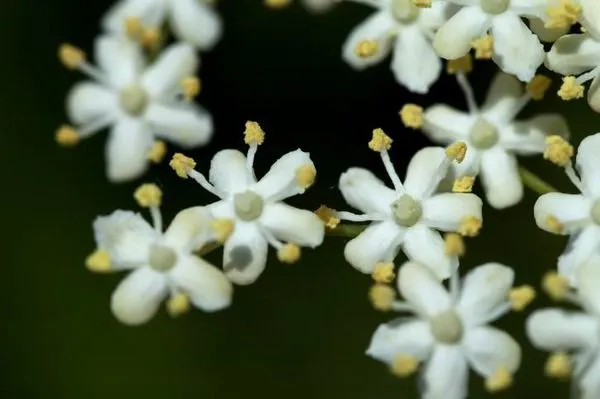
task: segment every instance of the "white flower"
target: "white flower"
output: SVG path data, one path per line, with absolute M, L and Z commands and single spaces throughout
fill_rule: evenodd
M 514 274 L 511 268 L 495 263 L 488 263 L 475 268 L 465 278 L 459 291 L 456 279 L 449 294 L 428 270 L 416 264 L 408 262 L 401 267 L 398 276 L 398 288 L 406 302 L 394 302 L 394 309 L 414 313 L 415 317 L 402 317 L 389 323 L 380 325 L 374 334 L 366 354 L 391 366 L 397 374 L 406 375 L 415 369 L 418 362 L 425 362 L 422 372 L 424 383 L 423 397 L 429 399 L 462 399 L 467 397 L 469 366 L 477 373 L 485 377 L 488 390 L 499 390 L 510 385 L 512 374 L 519 368 L 521 351 L 517 342 L 505 332 L 487 325 L 510 310 L 511 306 L 507 298 L 513 283 Z M 411 364 L 415 366 L 409 369 L 401 363 Z
M 76 125 L 76 137 L 81 138 L 87 137 L 105 128 L 111 127 L 106 150 L 108 178 L 115 183 L 133 179 L 144 173 L 148 166 L 156 138 L 164 138 L 186 148 L 192 148 L 206 143 L 212 135 L 212 118 L 207 112 L 193 103 L 179 99 L 182 94 L 182 82 L 194 74 L 200 62 L 192 46 L 181 44 L 176 44 L 165 49 L 154 63 L 146 67 L 144 58 L 138 46 L 127 40 L 102 35 L 96 42 L 95 52 L 98 69 L 86 62 L 84 57 L 76 58 L 77 50 L 67 48 L 63 60 L 73 68 L 77 68 L 95 80 L 76 84 L 67 97 L 67 109 L 69 117 Z
M 423 131 L 433 140 L 442 143 L 447 143 L 462 139 L 468 143 L 467 158 L 457 167 L 457 174 L 475 176 L 480 174 L 488 202 L 495 208 L 504 208 L 518 203 L 523 195 L 523 185 L 519 175 L 517 158 L 515 154 L 523 155 L 540 154 L 544 152 L 546 135 L 555 135 L 568 136 L 568 130 L 565 119 L 558 114 L 542 114 L 525 121 L 515 121 L 515 117 L 531 99 L 529 93 L 523 94 L 520 82 L 510 75 L 499 73 L 495 78 L 488 92 L 487 98 L 480 110 L 477 106 L 470 87 L 463 75 L 457 75 L 460 83 L 465 92 L 469 106 L 469 112 L 463 112 L 442 104 L 434 105 L 428 108 L 424 115 Z
M 298 209 L 282 202 L 282 200 L 304 192 L 314 181 L 316 171 L 308 153 L 304 152 L 299 149 L 285 154 L 275 162 L 265 176 L 259 180 L 256 179 L 253 168 L 254 159 L 258 146 L 264 140 L 264 134 L 256 122 L 247 122 L 246 127 L 246 143 L 251 145 L 246 158 L 240 151 L 229 149 L 218 152 L 212 159 L 209 174 L 210 183 L 198 172 L 192 169 L 186 169 L 187 174 L 195 180 L 204 188 L 222 200 L 206 206 L 217 220 L 234 220 L 234 230 L 225 243 L 223 265 L 226 275 L 236 284 L 251 284 L 259 277 L 266 265 L 269 244 L 278 249 L 278 257 L 282 262 L 293 263 L 300 257 L 300 246 L 317 247 L 322 243 L 324 236 L 324 225 L 314 212 Z
M 534 214 L 537 225 L 542 229 L 557 234 L 571 235 L 568 246 L 558 260 L 558 271 L 576 286 L 577 269 L 594 253 L 598 252 L 600 243 L 600 161 L 598 157 L 600 150 L 600 132 L 585 138 L 579 145 L 576 161 L 576 166 L 580 176 L 580 180 L 571 166 L 567 165 L 567 174 L 581 194 L 548 193 L 541 196 L 537 201 L 534 207 Z
M 340 176 L 339 187 L 342 194 L 349 205 L 362 211 L 365 215 L 356 215 L 349 212 L 337 212 L 342 220 L 359 221 L 373 221 L 362 233 L 347 243 L 344 252 L 345 258 L 352 266 L 365 273 L 371 273 L 376 262 L 392 262 L 401 247 L 409 259 L 417 261 L 427 266 L 441 279 L 448 278 L 458 266 L 458 257 L 454 254 L 446 254 L 444 241 L 436 229 L 449 232 L 454 232 L 473 226 L 472 234 L 476 234 L 481 225 L 481 216 L 482 201 L 476 195 L 468 193 L 450 193 L 434 194 L 439 184 L 446 175 L 453 160 L 446 155 L 444 148 L 428 147 L 416 152 L 409 165 L 403 185 L 396 173 L 385 148 L 380 151 L 385 166 L 394 188 L 389 188 L 371 172 L 362 168 L 351 168 Z
M 503 71 L 515 75 L 522 81 L 528 81 L 532 79 L 537 69 L 543 62 L 545 55 L 543 47 L 538 38 L 521 19 L 521 17 L 536 17 L 543 20 L 548 20 L 546 12 L 549 4 L 549 0 L 447 0 L 463 8 L 438 29 L 434 37 L 433 45 L 438 55 L 449 60 L 460 58 L 471 50 L 474 40 L 486 35 L 489 31 L 493 39 L 493 60 Z
M 143 29 L 148 29 L 160 32 L 164 23 L 168 19 L 170 28 L 177 39 L 188 42 L 202 50 L 210 50 L 220 38 L 222 33 L 222 23 L 220 18 L 213 8 L 211 0 L 121 0 L 113 6 L 103 18 L 102 23 L 103 28 L 109 32 L 123 35 L 127 34 L 127 24 L 131 21 L 139 21 Z
M 445 2 L 436 2 L 431 8 L 419 9 L 409 0 L 353 0 L 374 7 L 378 10 L 364 22 L 352 31 L 343 47 L 343 59 L 355 69 L 362 69 L 380 62 L 393 51 L 391 67 L 397 81 L 413 92 L 422 93 L 427 93 L 430 87 L 439 77 L 443 65 L 433 49 L 431 41 L 434 30 L 449 18 L 451 11 Z M 360 45 L 371 46 L 371 51 L 361 55 Z
M 170 312 L 184 312 L 189 303 L 207 312 L 214 312 L 230 305 L 232 294 L 232 285 L 221 271 L 192 253 L 202 246 L 211 237 L 207 230 L 209 215 L 205 209 L 198 207 L 182 211 L 176 216 L 166 232 L 162 232 L 160 213 L 157 208 L 151 208 L 154 227 L 150 226 L 140 215 L 129 211 L 117 210 L 110 215 L 97 218 L 93 225 L 98 249 L 95 255 L 106 254 L 109 258 L 110 270 L 127 270 L 134 269 L 120 284 L 112 295 L 111 308 L 116 318 L 124 324 L 137 325 L 147 322 L 155 315 L 161 302 L 167 295 L 171 297 L 168 304 Z M 87 265 L 94 268 L 94 261 Z

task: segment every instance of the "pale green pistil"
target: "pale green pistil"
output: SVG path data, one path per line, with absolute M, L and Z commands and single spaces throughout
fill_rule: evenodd
M 419 202 L 414 199 L 410 196 L 405 194 L 403 195 L 391 205 L 394 220 L 400 225 L 404 227 L 410 227 L 417 223 L 421 219 L 422 213 L 422 208 Z
M 135 85 L 130 85 L 121 90 L 120 95 L 120 103 L 125 112 L 132 116 L 138 116 L 142 115 L 145 111 L 148 105 L 149 101 L 149 97 L 147 93 L 144 88 L 139 85 L 133 84 Z
M 451 309 L 437 315 L 430 319 L 430 330 L 434 339 L 438 342 L 445 344 L 455 344 L 461 341 L 463 333 L 463 326 L 461 320 L 454 310 Z
M 263 209 L 264 205 L 264 201 L 260 196 L 255 193 L 251 191 L 245 191 L 247 192 L 239 193 L 234 195 L 234 204 L 235 212 L 239 219 L 246 221 L 252 221 L 257 219 L 261 216 Z
M 149 263 L 150 267 L 155 270 L 161 272 L 166 272 L 172 269 L 175 265 L 177 260 L 177 256 L 175 252 L 170 248 L 166 246 L 160 245 L 154 245 L 150 248 Z
M 480 0 L 480 5 L 482 10 L 487 13 L 492 15 L 496 15 L 500 14 L 504 12 L 509 8 L 510 4 L 510 0 Z
M 412 22 L 417 19 L 419 12 L 419 8 L 414 5 L 411 0 L 392 0 L 391 9 L 393 17 L 400 23 L 408 23 Z
M 472 145 L 478 149 L 486 150 L 492 147 L 498 143 L 499 137 L 496 127 L 489 123 L 488 121 L 481 117 L 478 117 L 470 132 L 469 139 Z

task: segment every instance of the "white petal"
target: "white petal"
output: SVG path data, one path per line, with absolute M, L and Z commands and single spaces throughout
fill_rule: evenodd
M 112 294 L 111 303 L 111 309 L 116 318 L 121 322 L 128 325 L 140 325 L 149 321 L 156 313 L 162 301 L 167 293 L 167 283 L 164 275 L 153 270 L 148 267 L 144 267 L 134 271 L 123 280 Z
M 67 112 L 70 120 L 77 124 L 87 124 L 99 119 L 104 118 L 116 117 L 119 109 L 116 94 L 109 89 L 98 84 L 90 82 L 77 83 L 67 96 Z
M 190 252 L 196 249 L 205 243 L 208 232 L 211 215 L 207 208 L 202 206 L 194 206 L 178 212 L 163 235 L 163 239 L 166 244 L 174 248 L 179 249 L 185 252 Z
M 558 259 L 558 267 L 559 273 L 569 279 L 570 283 L 575 286 L 577 285 L 577 276 L 579 269 L 598 249 L 598 245 L 600 242 L 600 228 L 597 226 L 588 226 L 579 232 L 571 236 L 563 253 Z
M 600 196 L 600 161 L 597 156 L 600 152 L 600 133 L 596 133 L 583 139 L 579 145 L 576 160 L 576 164 L 583 184 L 587 192 L 595 197 Z
M 139 18 L 143 26 L 155 28 L 159 27 L 164 20 L 166 8 L 164 0 L 123 0 L 118 2 L 102 17 L 102 25 L 105 30 L 115 33 L 124 34 L 126 22 L 128 18 Z
M 384 220 L 386 221 L 373 223 L 369 226 L 361 233 L 346 244 L 344 251 L 345 259 L 355 268 L 364 273 L 371 273 L 374 265 L 378 262 L 393 260 L 397 254 L 404 235 L 403 231 L 393 220 Z
M 554 233 L 548 226 L 547 219 L 550 216 L 556 217 L 565 228 L 562 234 L 571 234 L 582 227 L 580 223 L 584 223 L 590 218 L 591 202 L 587 198 L 582 195 L 567 194 L 561 193 L 547 193 L 539 197 L 534 206 L 534 216 L 538 227 L 544 230 Z
M 435 104 L 425 110 L 424 117 L 424 123 L 422 128 L 428 137 L 439 143 L 446 144 L 461 140 L 467 140 L 472 126 L 475 121 L 475 117 L 465 112 L 457 110 L 444 104 Z
M 391 204 L 398 198 L 398 194 L 392 189 L 387 186 L 371 172 L 366 169 L 360 168 L 350 168 L 340 176 L 339 184 L 339 188 L 344 198 L 349 205 L 367 214 L 378 213 L 388 215 L 391 211 Z
M 514 117 L 514 112 L 515 108 L 518 104 L 523 91 L 523 85 L 514 76 L 501 72 L 496 74 L 489 88 L 481 111 L 485 119 L 496 125 L 498 129 L 504 127 L 506 123 L 510 123 Z
M 533 18 L 529 20 L 529 26 L 532 32 L 536 34 L 543 42 L 553 43 L 559 39 L 559 38 L 568 33 L 570 26 L 561 27 L 557 28 L 545 28 L 545 21 L 539 18 Z
M 342 58 L 352 67 L 359 70 L 378 63 L 388 56 L 392 46 L 392 41 L 390 33 L 395 26 L 395 23 L 388 12 L 377 12 L 369 17 L 352 31 L 343 46 L 342 51 Z M 371 57 L 359 57 L 356 53 L 356 48 L 359 43 L 366 40 L 376 41 L 378 45 L 377 52 Z
M 121 38 L 114 36 L 109 36 L 103 35 L 96 40 L 95 47 L 95 53 L 96 61 L 100 69 L 104 71 L 110 84 L 115 88 L 121 88 L 136 82 L 144 66 L 144 59 L 140 47 L 135 43 L 125 38 Z
M 424 224 L 425 222 L 429 227 L 444 231 L 457 231 L 464 218 L 472 216 L 482 219 L 482 201 L 477 195 L 468 193 L 442 193 L 426 199 L 422 204 Z
M 406 177 L 404 184 L 407 193 L 417 200 L 428 198 L 434 192 L 438 185 L 448 173 L 448 170 L 439 170 L 446 157 L 445 150 L 440 147 L 425 147 L 417 152 L 412 158 L 407 168 Z
M 564 351 L 579 350 L 593 347 L 598 341 L 597 335 L 598 323 L 594 317 L 581 312 L 569 312 L 562 309 L 554 308 L 550 308 L 536 311 L 527 319 L 526 326 L 526 330 L 528 338 L 536 348 L 548 351 Z
M 595 70 L 596 75 L 593 79 L 587 91 L 586 99 L 591 109 L 596 112 L 600 112 L 600 69 Z
M 114 125 L 110 133 L 106 149 L 107 167 L 107 174 L 110 181 L 117 183 L 132 180 L 138 177 L 144 173 L 148 166 L 147 154 L 153 143 L 153 138 L 145 125 L 139 120 L 131 118 L 123 118 Z
M 393 53 L 391 68 L 397 81 L 413 92 L 423 94 L 427 93 L 432 84 L 436 82 L 439 77 L 442 67 L 442 62 L 436 54 L 430 41 L 420 30 L 417 26 L 413 26 L 400 29 L 396 38 Z
M 424 372 L 425 391 L 423 395 L 423 399 L 464 399 L 467 397 L 468 383 L 468 374 L 469 370 L 467 360 L 462 352 L 460 346 L 435 345 L 436 346 Z
M 528 19 L 535 18 L 548 18 L 547 10 L 550 5 L 558 5 L 559 2 L 556 0 L 510 0 L 510 10 L 512 13 Z
M 96 218 L 93 224 L 93 228 L 96 242 L 98 247 L 109 252 L 113 268 L 130 268 L 145 263 L 147 259 L 150 245 L 158 238 L 158 233 L 143 219 L 141 215 L 130 211 L 118 210 L 107 216 L 103 216 Z
M 569 135 L 569 130 L 565 119 L 562 115 L 556 114 L 542 114 L 525 121 L 520 122 L 516 122 L 501 129 L 499 133 L 500 137 L 500 145 L 520 155 L 530 155 L 543 152 L 545 145 L 545 139 L 549 134 L 558 135 L 568 139 Z
M 490 25 L 490 18 L 481 10 L 479 6 L 468 6 L 463 8 L 440 27 L 434 37 L 433 46 L 438 55 L 443 58 L 451 60 L 459 58 L 467 54 L 471 49 L 473 40 L 484 35 Z
M 171 16 L 171 27 L 175 36 L 180 40 L 187 41 L 202 50 L 210 50 L 220 38 L 222 34 L 222 22 L 220 17 L 214 9 L 209 5 L 201 1 L 193 0 L 177 0 L 171 2 L 172 11 Z
M 271 232 L 274 236 L 280 240 L 297 244 L 301 246 L 315 247 L 319 246 L 323 242 L 324 234 L 324 224 L 314 212 L 309 211 L 296 208 L 283 203 L 270 203 L 265 206 L 259 222 Z
M 212 159 L 209 174 L 209 180 L 215 187 L 219 191 L 224 193 L 233 194 L 244 191 L 255 182 L 246 167 L 246 156 L 239 151 L 229 149 L 219 151 Z
M 366 354 L 371 357 L 391 365 L 397 355 L 403 354 L 412 356 L 420 360 L 426 359 L 431 351 L 434 342 L 430 332 L 429 323 L 416 319 L 410 319 L 397 325 L 393 322 L 385 324 L 381 324 L 377 329 L 372 337 L 368 348 Z
M 593 258 L 585 260 L 579 265 L 579 271 L 577 276 L 579 293 L 583 303 L 584 307 L 597 316 L 600 315 L 600 263 L 597 251 L 596 254 Z
M 160 56 L 152 65 L 147 68 L 142 77 L 142 84 L 153 98 L 169 95 L 178 90 L 183 79 L 194 75 L 199 64 L 199 59 L 193 46 L 187 44 L 179 43 L 171 45 L 161 52 Z
M 581 399 L 594 399 L 600 397 L 600 357 L 596 354 L 595 358 L 591 364 L 585 370 L 583 374 L 579 383 L 581 391 Z
M 562 37 L 555 42 L 549 52 L 547 53 L 546 66 L 551 70 L 565 75 L 578 74 L 585 72 L 594 68 L 600 64 L 600 43 L 587 34 L 570 34 Z
M 448 20 L 451 16 L 455 14 L 458 9 L 458 7 L 448 2 L 432 2 L 431 8 L 426 8 L 420 9 L 418 20 L 419 25 L 427 32 L 434 32 Z
M 438 232 L 421 223 L 407 229 L 404 240 L 403 249 L 408 258 L 423 265 L 433 272 L 438 279 L 446 279 L 458 268 L 458 258 L 455 256 L 448 256 L 445 254 L 444 241 Z
M 484 324 L 492 321 L 491 316 L 501 307 L 506 303 L 508 292 L 512 287 L 514 279 L 514 271 L 510 268 L 498 263 L 486 263 L 470 271 L 463 280 L 461 290 L 461 294 L 457 307 L 460 315 L 465 324 L 470 326 Z
M 211 137 L 213 132 L 213 124 L 211 115 L 201 108 L 192 103 L 188 106 L 178 105 L 167 105 L 156 102 L 152 102 L 145 115 L 146 121 L 151 124 L 152 129 L 155 135 L 168 140 L 184 148 L 191 148 L 206 144 Z
M 537 69 L 543 62 L 545 57 L 545 53 L 542 45 L 536 35 L 532 33 L 524 22 L 518 16 L 508 13 L 504 13 L 493 18 L 491 33 L 494 39 L 494 53 L 492 58 L 501 69 L 505 72 L 516 75 L 521 81 L 526 82 L 530 81 L 534 76 Z
M 224 254 L 223 267 L 226 275 L 233 283 L 241 285 L 247 285 L 253 283 L 265 269 L 267 259 L 268 247 L 267 242 L 254 223 L 237 222 L 234 231 L 224 245 Z
M 523 186 L 519 175 L 517 159 L 514 155 L 508 153 L 500 147 L 495 147 L 482 153 L 481 158 L 481 171 L 482 181 L 487 200 L 491 206 L 497 209 L 502 209 L 516 204 L 523 198 Z
M 521 349 L 518 343 L 509 335 L 505 332 L 489 326 L 483 326 L 468 330 L 463 340 L 464 345 L 466 349 L 466 354 L 474 370 L 479 374 L 485 377 L 489 377 L 501 367 L 505 368 L 511 373 L 516 372 L 519 367 L 521 359 Z
M 593 0 L 578 0 L 582 8 L 582 11 L 580 15 L 580 22 L 590 34 L 594 36 L 595 38 L 600 39 L 600 6 L 597 1 Z
M 450 296 L 437 278 L 426 268 L 419 264 L 411 262 L 406 262 L 400 269 L 398 275 L 398 288 L 403 298 L 413 306 L 421 316 L 434 316 L 449 309 L 452 305 Z
M 223 273 L 223 272 L 211 264 L 196 256 L 191 255 L 179 260 L 176 265 L 169 274 L 170 277 L 178 287 L 188 294 L 192 303 L 197 307 L 208 312 L 213 312 L 228 307 L 231 303 L 233 292 L 233 288 L 231 283 Z
M 265 176 L 256 184 L 255 188 L 256 192 L 264 198 L 274 201 L 279 201 L 295 195 L 304 193 L 305 189 L 296 184 L 296 173 L 299 167 L 306 165 L 314 166 L 309 154 L 298 149 L 282 156 L 275 162 Z

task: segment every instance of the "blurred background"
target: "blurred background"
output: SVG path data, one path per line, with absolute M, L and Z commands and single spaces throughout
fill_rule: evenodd
M 91 224 L 94 218 L 119 208 L 138 210 L 131 194 L 141 182 L 154 181 L 164 189 L 164 213 L 167 220 L 184 207 L 206 204 L 215 200 L 193 182 L 178 179 L 166 164 L 154 167 L 142 180 L 122 185 L 109 185 L 104 173 L 104 132 L 84 141 L 73 150 L 57 147 L 53 131 L 66 120 L 64 100 L 67 91 L 82 76 L 62 68 L 57 59 L 57 46 L 66 40 L 91 53 L 94 38 L 99 32 L 99 17 L 111 4 L 110 0 L 83 2 L 76 0 L 0 1 L 0 32 L 4 56 L 0 68 L 0 157 L 3 186 L 1 209 L 4 225 L 0 307 L 4 316 L 0 326 L 0 398 L 105 398 L 109 397 L 182 398 L 331 398 L 417 398 L 417 378 L 398 380 L 382 364 L 363 355 L 377 325 L 396 316 L 373 311 L 366 297 L 371 277 L 360 274 L 342 259 L 344 238 L 330 237 L 320 249 L 305 251 L 298 265 L 281 265 L 272 256 L 266 271 L 253 286 L 236 288 L 233 307 L 213 315 L 195 311 L 172 321 L 163 311 L 146 326 L 135 328 L 120 325 L 109 311 L 109 297 L 123 274 L 93 275 L 86 270 L 82 261 L 94 248 Z M 213 114 L 217 132 L 210 146 L 191 152 L 200 171 L 207 172 L 212 154 L 225 147 L 245 150 L 242 133 L 245 120 L 259 121 L 268 135 L 257 156 L 257 172 L 261 176 L 279 156 L 298 147 L 310 152 L 319 172 L 317 184 L 305 195 L 289 202 L 313 210 L 323 203 L 340 209 L 345 206 L 336 186 L 340 174 L 350 166 L 364 166 L 385 177 L 379 157 L 366 147 L 373 128 L 381 127 L 396 141 L 391 153 L 401 176 L 413 152 L 431 143 L 419 132 L 403 128 L 398 116 L 398 109 L 407 101 L 427 105 L 441 101 L 465 109 L 464 99 L 452 77 L 443 76 L 426 97 L 411 94 L 395 83 L 387 62 L 358 74 L 341 61 L 341 45 L 350 31 L 372 11 L 356 4 L 342 4 L 322 16 L 309 13 L 297 3 L 279 12 L 265 8 L 261 0 L 228 0 L 217 4 L 225 23 L 225 35 L 215 50 L 202 56 L 203 91 L 198 101 Z M 468 242 L 468 254 L 462 263 L 464 271 L 487 261 L 499 261 L 516 268 L 516 283 L 537 286 L 544 271 L 554 267 L 566 241 L 536 229 L 531 209 L 537 196 L 529 191 L 521 204 L 500 213 L 486 206 L 482 235 Z M 530 310 L 550 304 L 541 293 L 525 314 L 510 314 L 499 322 L 524 346 L 523 362 L 513 388 L 496 398 L 566 397 L 569 383 L 548 380 L 542 375 L 546 354 L 533 350 L 524 337 L 524 318 Z M 563 103 L 554 96 L 557 84 L 544 101 L 530 105 L 522 115 L 555 109 L 569 116 L 575 143 L 595 131 L 598 120 L 583 101 Z M 573 191 L 560 170 L 538 158 L 524 159 L 522 163 L 562 190 Z M 470 78 L 481 100 L 495 69 L 492 63 L 478 62 Z M 489 397 L 479 376 L 471 379 L 471 398 Z M 207 257 L 220 265 L 220 250 Z

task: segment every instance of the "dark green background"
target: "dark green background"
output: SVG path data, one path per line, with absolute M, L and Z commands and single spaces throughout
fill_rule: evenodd
M 363 355 L 376 325 L 394 316 L 372 311 L 366 297 L 370 279 L 345 263 L 342 254 L 344 238 L 328 238 L 322 248 L 305 252 L 301 263 L 287 267 L 272 259 L 256 285 L 236 289 L 233 307 L 210 316 L 197 311 L 173 321 L 162 312 L 145 327 L 131 328 L 118 324 L 109 311 L 110 294 L 123 275 L 92 275 L 83 266 L 83 260 L 94 248 L 91 222 L 97 215 L 109 213 L 118 208 L 137 209 L 131 193 L 141 181 L 154 181 L 164 187 L 164 212 L 168 220 L 180 209 L 213 201 L 196 183 L 179 180 L 166 165 L 156 167 L 140 181 L 114 186 L 105 180 L 103 149 L 106 134 L 99 134 L 70 151 L 56 146 L 53 137 L 54 129 L 65 121 L 64 96 L 80 75 L 62 69 L 56 58 L 57 45 L 66 40 L 91 51 L 99 17 L 111 1 L 51 0 L 0 1 L 0 41 L 2 48 L 0 99 L 0 131 L 3 239 L 0 307 L 3 317 L 0 327 L 0 398 L 105 398 L 109 397 L 296 398 L 416 398 L 416 379 L 400 380 L 391 376 L 385 366 Z M 464 108 L 464 100 L 452 78 L 445 75 L 426 98 L 408 93 L 395 83 L 386 63 L 363 73 L 355 73 L 340 60 L 341 46 L 349 30 L 368 15 L 368 9 L 346 3 L 324 15 L 313 16 L 297 5 L 282 11 L 267 10 L 260 0 L 223 0 L 219 6 L 226 26 L 224 39 L 213 52 L 203 55 L 201 103 L 214 114 L 217 135 L 210 146 L 191 153 L 198 162 L 198 169 L 207 173 L 211 155 L 226 147 L 244 149 L 241 134 L 245 120 L 259 120 L 268 136 L 258 155 L 258 171 L 262 174 L 277 157 L 298 147 L 311 152 L 320 175 L 314 189 L 290 202 L 313 210 L 323 202 L 335 207 L 344 206 L 336 187 L 339 174 L 350 166 L 365 166 L 384 176 L 378 157 L 366 147 L 372 128 L 383 127 L 395 140 L 393 156 L 401 175 L 412 153 L 429 142 L 418 132 L 402 128 L 396 112 L 405 102 L 446 102 Z M 469 242 L 464 269 L 488 261 L 501 261 L 516 268 L 518 284 L 537 285 L 544 270 L 554 267 L 565 241 L 536 229 L 531 212 L 536 196 L 529 191 L 521 205 L 498 213 L 486 206 L 483 234 Z M 542 370 L 545 354 L 533 350 L 524 339 L 522 314 L 510 314 L 499 323 L 517 338 L 524 348 L 524 359 L 513 389 L 496 397 L 566 397 L 568 384 L 544 379 Z M 525 110 L 561 110 L 569 116 L 577 144 L 584 135 L 593 133 L 598 120 L 583 101 L 563 103 L 553 96 Z M 558 169 L 538 158 L 523 163 L 563 190 L 573 190 Z M 479 63 L 471 76 L 480 99 L 495 69 L 491 63 Z M 472 378 L 472 397 L 485 397 L 480 378 Z M 541 294 L 532 307 L 546 306 L 548 302 Z M 208 257 L 218 264 L 220 252 Z

